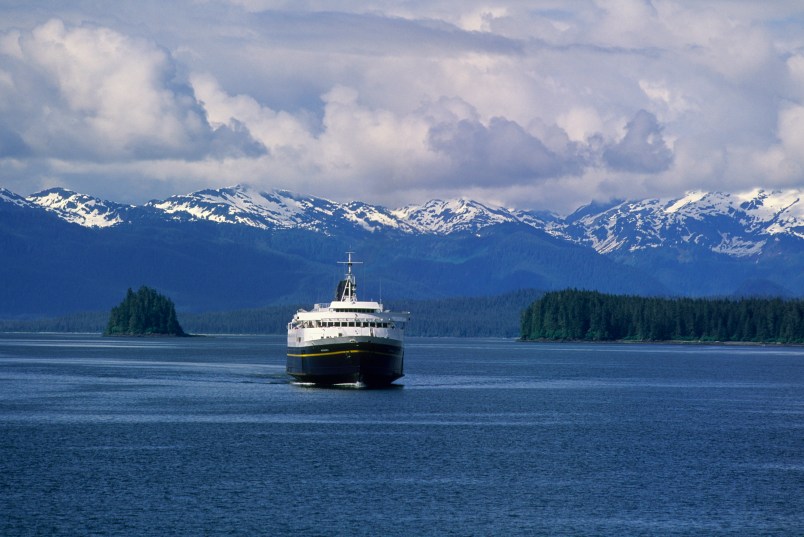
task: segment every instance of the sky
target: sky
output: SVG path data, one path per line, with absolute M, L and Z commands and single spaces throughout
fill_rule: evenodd
M 738 0 L 551 0 L 517 1 L 437 0 L 377 1 L 249 0 L 0 1 L 0 185 L 24 196 L 56 185 L 117 202 L 138 203 L 203 189 L 246 184 L 265 190 L 279 188 L 341 201 L 359 200 L 395 208 L 432 199 L 469 198 L 494 205 L 566 213 L 590 201 L 680 196 L 692 190 L 743 192 L 756 188 L 787 189 L 804 187 L 804 1 Z

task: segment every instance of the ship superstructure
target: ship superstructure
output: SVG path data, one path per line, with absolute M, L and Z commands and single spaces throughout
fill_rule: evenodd
M 298 310 L 288 325 L 287 372 L 298 381 L 327 385 L 351 383 L 372 386 L 388 384 L 403 376 L 404 348 L 403 344 L 405 328 L 410 316 L 408 312 L 394 312 L 385 310 L 382 303 L 375 301 L 360 301 L 357 296 L 357 288 L 352 266 L 361 263 L 352 260 L 352 252 L 347 252 L 347 262 L 338 262 L 347 266 L 346 276 L 338 284 L 335 300 L 327 304 L 315 304 L 311 311 Z

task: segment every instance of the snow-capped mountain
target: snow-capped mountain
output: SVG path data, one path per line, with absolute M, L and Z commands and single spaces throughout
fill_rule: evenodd
M 64 220 L 87 227 L 105 228 L 122 223 L 127 220 L 127 214 L 133 207 L 107 201 L 61 188 L 53 188 L 29 196 L 26 200 L 55 214 Z
M 400 221 L 406 223 L 419 233 L 449 234 L 464 231 L 474 232 L 491 225 L 522 221 L 514 212 L 501 208 L 492 208 L 471 200 L 459 199 L 446 201 L 433 200 L 421 205 L 411 205 L 390 212 Z
M 22 197 L 4 188 L 0 187 L 0 204 L 4 203 L 15 206 L 29 208 L 34 207 L 29 201 Z
M 773 191 L 756 190 L 742 194 L 734 194 L 710 192 L 692 192 L 681 198 L 618 202 L 610 206 L 588 206 L 580 209 L 561 222 L 551 223 L 548 229 L 553 233 L 590 246 L 600 253 L 633 252 L 652 248 L 694 246 L 735 257 L 743 257 L 759 254 L 769 241 L 782 237 L 804 240 L 804 205 L 800 191 Z
M 386 296 L 422 298 L 497 294 L 525 288 L 547 290 L 571 287 L 629 294 L 697 296 L 804 296 L 804 216 L 800 191 L 774 192 L 756 191 L 743 194 L 691 193 L 679 198 L 589 204 L 564 219 L 552 214 L 495 207 L 469 200 L 437 200 L 393 210 L 360 202 L 343 203 L 279 190 L 264 191 L 244 186 L 206 190 L 135 206 L 118 204 L 63 189 L 50 189 L 25 198 L 0 188 L 0 316 L 103 310 L 118 300 L 122 289 L 147 284 L 163 289 L 190 310 L 209 311 L 320 301 L 322 288 L 329 292 L 334 263 L 346 249 L 361 252 L 374 275 L 382 275 Z
M 247 186 L 238 186 L 215 190 L 206 190 L 182 196 L 174 196 L 162 201 L 149 202 L 148 206 L 163 212 L 175 219 L 214 221 L 220 223 L 241 224 L 264 229 L 302 229 L 330 233 L 347 226 L 370 232 L 385 230 L 396 230 L 404 233 L 449 234 L 461 231 L 475 231 L 494 224 L 536 219 L 524 215 L 520 217 L 507 209 L 489 207 L 474 201 L 460 199 L 448 201 L 434 200 L 419 206 L 409 206 L 394 210 L 357 201 L 339 203 L 327 199 L 301 195 L 284 190 L 260 191 Z
M 296 194 L 285 190 L 260 191 L 250 187 L 238 185 L 234 187 L 202 191 L 180 196 L 174 196 L 162 201 L 151 201 L 147 205 L 177 220 L 206 220 L 219 223 L 240 224 L 263 229 L 289 229 L 296 228 L 329 233 L 346 223 L 371 231 L 380 228 L 405 228 L 386 209 L 357 202 L 341 204 L 326 199 Z
M 60 188 L 51 189 L 29 196 L 27 200 L 56 214 L 63 219 L 87 227 L 108 227 L 124 223 L 139 209 L 144 209 L 175 221 L 207 221 L 224 224 L 241 225 L 263 229 L 302 229 L 330 234 L 346 227 L 367 231 L 394 230 L 406 233 L 449 234 L 461 231 L 475 231 L 491 225 L 507 222 L 522 222 L 535 223 L 538 219 L 524 213 L 520 214 L 501 208 L 492 208 L 470 200 L 432 201 L 420 206 L 410 206 L 394 210 L 357 201 L 341 203 L 322 198 L 302 195 L 284 190 L 261 191 L 248 186 L 238 185 L 228 188 L 204 190 L 188 194 L 172 196 L 164 200 L 153 200 L 141 207 L 127 206 L 109 202 Z
M 691 192 L 679 198 L 621 201 L 583 206 L 564 219 L 550 214 L 493 207 L 471 200 L 434 200 L 397 209 L 389 209 L 356 201 L 345 203 L 280 190 L 262 191 L 246 186 L 238 185 L 230 188 L 210 189 L 149 202 L 141 207 L 123 205 L 58 188 L 46 190 L 24 199 L 8 191 L 0 191 L 0 196 L 14 204 L 28 202 L 39 206 L 70 222 L 89 227 L 110 227 L 132 220 L 139 211 L 174 221 L 204 221 L 266 229 L 301 229 L 333 235 L 351 230 L 361 232 L 393 231 L 408 234 L 446 235 L 463 232 L 475 233 L 487 227 L 505 223 L 524 224 L 559 238 L 590 247 L 602 254 L 636 252 L 658 248 L 697 248 L 738 258 L 760 254 L 769 243 L 782 237 L 804 242 L 804 204 L 801 190 L 773 191 L 756 190 L 741 194 L 710 192 Z

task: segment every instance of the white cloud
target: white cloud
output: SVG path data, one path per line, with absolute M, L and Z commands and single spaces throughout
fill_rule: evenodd
M 129 37 L 111 29 L 89 25 L 69 27 L 59 20 L 53 19 L 28 31 L 8 33 L 2 50 L 8 53 L 0 62 L 13 80 L 13 87 L 7 84 L 0 105 L 9 125 L 25 146 L 24 153 L 40 158 L 106 161 L 163 158 L 202 158 L 208 154 L 258 153 L 246 132 L 228 129 L 212 129 L 189 84 L 178 78 L 170 52 L 145 39 Z
M 508 15 L 508 9 L 503 6 L 492 6 L 481 8 L 461 14 L 458 25 L 462 28 L 469 31 L 490 32 L 492 28 L 495 19 L 504 18 Z
M 796 105 L 783 108 L 780 112 L 779 123 L 779 136 L 783 146 L 788 154 L 804 157 L 804 105 Z
M 603 122 L 599 116 L 597 110 L 589 106 L 572 107 L 568 112 L 559 116 L 557 122 L 558 126 L 562 128 L 573 141 L 582 142 L 594 135 L 603 132 Z
M 60 20 L 52 20 L 19 37 L 19 58 L 27 72 L 17 63 L 14 68 L 20 77 L 29 76 L 42 85 L 36 88 L 24 88 L 33 92 L 34 101 L 21 119 L 25 128 L 21 135 L 36 153 L 62 156 L 79 155 L 85 158 L 109 158 L 136 157 L 145 154 L 191 154 L 197 151 L 195 145 L 210 133 L 202 110 L 197 106 L 189 89 L 173 80 L 173 67 L 168 54 L 151 43 L 138 39 L 133 39 L 106 28 L 87 27 L 67 28 Z
M 793 2 L 637 0 L 541 0 L 525 3 L 502 0 L 438 0 L 431 2 L 280 0 L 182 0 L 168 5 L 158 1 L 102 3 L 80 0 L 63 5 L 0 8 L 0 170 L 13 176 L 5 184 L 28 185 L 27 193 L 61 178 L 70 187 L 107 188 L 89 194 L 139 192 L 138 197 L 241 182 L 283 187 L 339 199 L 361 199 L 393 205 L 470 194 L 512 205 L 564 209 L 593 197 L 680 194 L 688 190 L 784 186 L 802 180 L 804 81 L 802 10 Z

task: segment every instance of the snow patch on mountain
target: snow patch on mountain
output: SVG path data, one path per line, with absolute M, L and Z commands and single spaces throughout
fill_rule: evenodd
M 705 192 L 690 192 L 685 196 L 679 199 L 672 202 L 669 206 L 665 207 L 664 211 L 667 213 L 672 213 L 676 212 L 683 207 L 688 205 L 697 203 L 708 194 Z
M 57 215 L 64 220 L 87 227 L 104 228 L 113 226 L 121 223 L 125 220 L 122 212 L 126 206 L 107 201 L 61 188 L 53 188 L 29 196 L 27 200 Z
M 151 201 L 147 205 L 152 208 L 162 212 L 176 220 L 201 221 L 209 221 L 218 223 L 239 224 L 265 229 L 270 228 L 269 223 L 276 223 L 282 220 L 274 216 L 277 211 L 274 203 L 255 204 L 253 196 L 255 192 L 239 187 L 216 190 L 204 190 L 190 194 L 173 196 L 161 201 Z
M 343 206 L 344 212 L 344 218 L 355 225 L 369 232 L 376 232 L 386 229 L 390 229 L 402 231 L 408 233 L 414 232 L 414 229 L 407 222 L 401 221 L 390 211 L 383 207 L 372 206 L 361 202 L 352 202 Z
M 33 206 L 29 201 L 22 197 L 4 188 L 0 187 L 0 203 L 7 203 L 15 205 L 21 207 L 30 208 Z
M 751 224 L 759 223 L 763 225 L 765 232 L 771 235 L 788 234 L 804 239 L 804 204 L 801 200 L 802 191 L 774 191 L 769 193 L 762 190 L 755 190 L 737 197 L 740 201 L 740 207 L 753 220 Z
M 492 208 L 474 201 L 463 199 L 455 200 L 432 200 L 422 205 L 410 205 L 390 212 L 400 220 L 408 223 L 412 228 L 421 233 L 447 234 L 464 231 L 475 232 L 485 227 L 496 224 L 521 221 L 514 213 L 502 208 Z
M 756 255 L 760 253 L 768 240 L 748 241 L 738 237 L 733 237 L 723 234 L 723 239 L 719 244 L 712 248 L 713 251 L 729 255 L 733 257 L 743 257 Z

